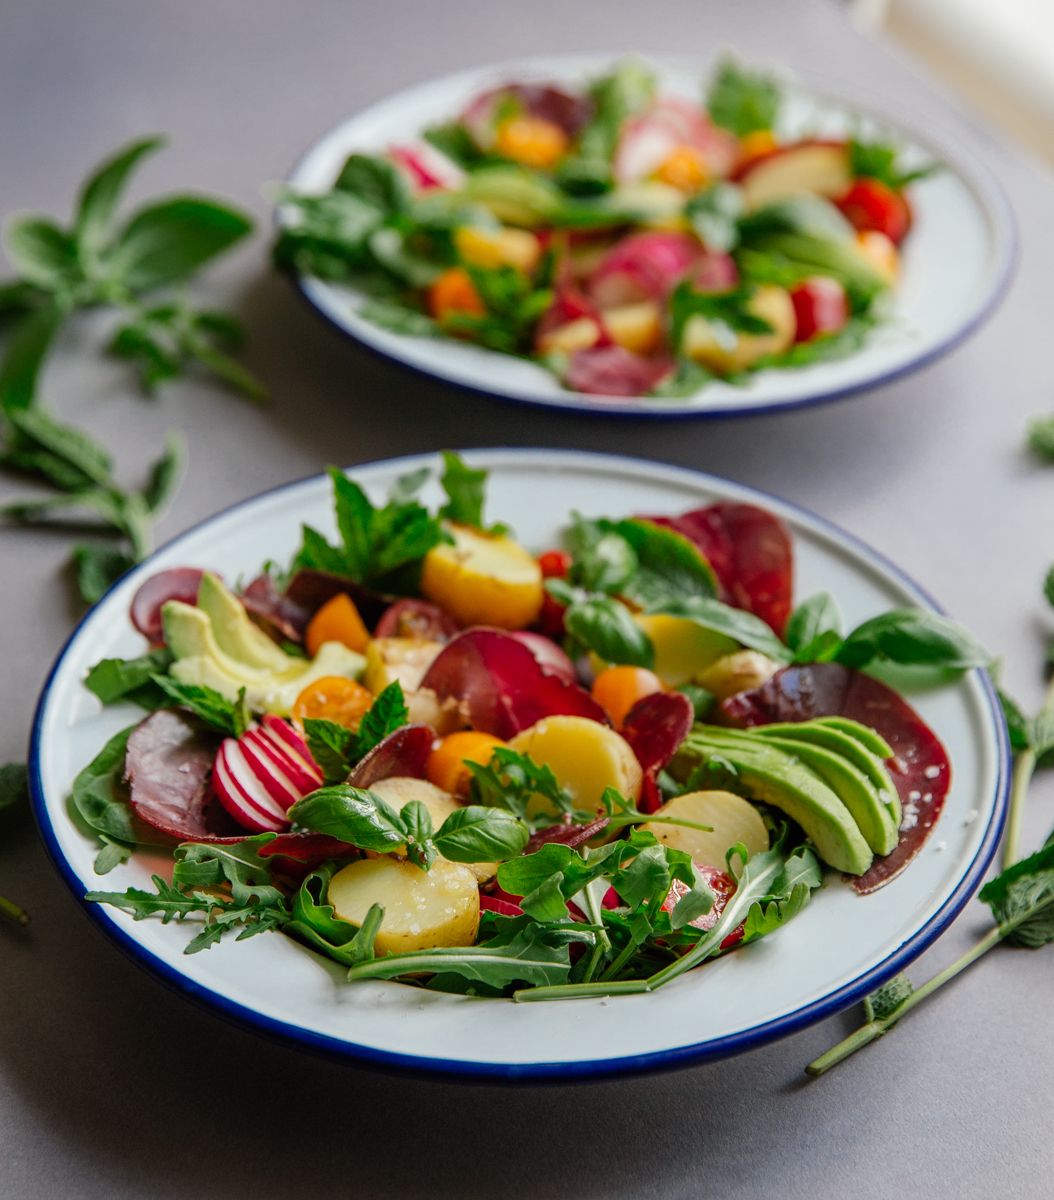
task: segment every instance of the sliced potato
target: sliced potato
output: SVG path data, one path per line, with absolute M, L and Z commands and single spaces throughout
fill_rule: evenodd
M 433 689 L 426 688 L 404 693 L 410 723 L 430 724 L 440 737 L 466 728 L 468 723 L 457 700 L 451 696 L 441 703 Z
M 659 306 L 653 299 L 607 309 L 602 314 L 604 323 L 612 339 L 618 344 L 636 353 L 647 355 L 654 353 L 658 348 L 662 338 L 661 314 Z
M 374 946 L 377 957 L 443 946 L 467 946 L 473 944 L 479 919 L 479 892 L 476 877 L 464 866 L 437 859 L 427 873 L 411 863 L 386 857 L 358 860 L 339 871 L 330 881 L 328 899 L 338 917 L 360 927 L 373 903 L 380 904 L 386 910 Z
M 443 648 L 442 643 L 418 638 L 375 638 L 368 643 L 366 654 L 366 664 L 362 682 L 375 696 L 396 680 L 400 682 L 404 694 L 416 691 L 429 666 Z
M 769 322 L 773 332 L 760 334 L 737 332 L 722 322 L 710 320 L 700 314 L 693 314 L 685 324 L 681 342 L 682 353 L 721 375 L 747 369 L 765 355 L 782 353 L 793 343 L 797 327 L 794 305 L 787 290 L 775 285 L 761 285 L 746 306 L 753 315 Z
M 435 830 L 439 830 L 445 820 L 455 811 L 462 806 L 455 797 L 426 780 L 408 777 L 391 777 L 371 785 L 369 790 L 380 797 L 399 812 L 410 801 L 420 801 L 427 808 Z M 493 877 L 497 871 L 497 863 L 482 863 L 463 864 L 479 882 L 483 882 Z M 394 849 L 393 853 L 404 854 L 405 846 Z
M 640 828 L 652 833 L 664 844 L 687 853 L 698 862 L 726 871 L 726 851 L 741 842 L 752 856 L 769 849 L 768 831 L 756 808 L 743 798 L 724 791 L 699 791 L 672 798 L 655 813 L 655 817 L 671 817 L 713 827 L 711 833 L 685 826 L 647 823 Z
M 614 787 L 624 796 L 635 800 L 639 797 L 642 781 L 641 768 L 629 744 L 614 730 L 588 718 L 573 716 L 554 716 L 543 719 L 508 742 L 511 749 L 529 755 L 535 762 L 549 766 L 560 784 L 569 790 L 578 808 L 592 812 L 600 809 L 601 798 L 607 787 Z M 529 806 L 530 815 L 546 811 L 556 815 L 552 802 L 537 794 Z
M 488 535 L 467 526 L 449 523 L 445 526 L 455 544 L 439 544 L 425 555 L 420 587 L 426 598 L 444 609 L 463 625 L 488 625 L 506 629 L 519 629 L 533 623 L 539 615 L 543 601 L 542 574 L 537 562 L 524 548 L 509 537 Z
M 694 679 L 696 675 L 719 659 L 736 651 L 738 643 L 728 636 L 706 629 L 687 619 L 663 614 L 637 615 L 636 620 L 652 641 L 655 652 L 655 671 L 668 687 L 678 687 Z
M 694 682 L 714 694 L 719 701 L 746 690 L 762 686 L 780 668 L 780 664 L 757 651 L 741 650 L 721 657 L 695 676 Z

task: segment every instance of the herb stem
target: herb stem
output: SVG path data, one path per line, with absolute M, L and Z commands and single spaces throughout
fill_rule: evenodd
M 647 980 L 625 980 L 627 981 L 586 983 L 546 986 L 519 990 L 513 994 L 513 999 L 518 1002 L 524 1002 L 609 996 L 618 995 L 643 993 L 651 990 Z
M 818 1077 L 865 1045 L 885 1034 L 909 1011 L 929 995 L 961 972 L 999 942 L 1015 926 L 1016 922 L 995 927 L 989 934 L 958 959 L 906 998 L 886 1017 L 869 1022 L 807 1066 L 804 1073 L 812 1077 Z
M 1003 849 L 1003 871 L 1020 860 L 1020 846 L 1024 809 L 1028 790 L 1037 762 L 1036 750 L 1029 746 L 1017 756 L 1014 767 L 1009 811 Z M 1054 676 L 1052 676 L 1040 715 L 1054 715 Z
M 30 915 L 11 901 L 0 895 L 0 913 L 20 926 L 27 926 L 30 922 Z

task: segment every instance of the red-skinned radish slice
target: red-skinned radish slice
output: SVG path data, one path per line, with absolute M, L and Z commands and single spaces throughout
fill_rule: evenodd
M 425 191 L 435 189 L 459 190 L 465 183 L 465 173 L 455 162 L 427 142 L 419 142 L 408 145 L 394 145 L 389 147 L 388 155 L 409 179 L 415 191 Z
M 201 579 L 205 571 L 198 568 L 182 567 L 169 569 L 151 576 L 139 587 L 132 600 L 130 608 L 130 618 L 135 628 L 153 644 L 162 644 L 164 639 L 161 615 L 161 607 L 170 600 L 178 600 L 191 605 L 196 604 Z
M 788 530 L 779 518 L 755 506 L 723 502 L 685 513 L 676 518 L 647 516 L 641 518 L 663 527 L 673 529 L 693 541 L 712 566 L 722 588 L 721 600 L 757 615 L 781 637 L 792 608 L 793 569 L 793 548 Z
M 510 917 L 518 917 L 523 916 L 523 912 L 519 905 L 512 902 L 498 897 L 483 893 L 479 899 L 480 912 L 489 911 L 501 916 Z
M 700 242 L 687 234 L 675 232 L 651 231 L 624 237 L 607 253 L 589 280 L 589 295 L 600 309 L 623 306 L 647 299 L 664 301 L 701 256 Z
M 736 882 L 731 876 L 715 867 L 696 862 L 696 868 L 714 893 L 715 901 L 712 910 L 688 923 L 693 927 L 706 931 L 713 928 L 736 889 Z M 671 913 L 677 902 L 691 889 L 683 881 L 674 879 L 661 909 Z M 744 927 L 742 923 L 721 942 L 721 949 L 728 949 L 741 940 L 744 934 Z
M 387 609 L 377 624 L 374 636 L 378 638 L 397 637 L 410 637 L 445 643 L 460 632 L 460 626 L 450 615 L 436 605 L 417 599 L 403 599 L 396 602 Z
M 843 328 L 849 320 L 849 306 L 844 287 L 839 281 L 827 276 L 813 276 L 802 281 L 790 293 L 795 312 L 796 322 L 795 341 L 804 342 L 818 335 L 834 333 Z
M 129 737 L 125 763 L 125 776 L 129 783 L 131 804 L 136 816 L 148 826 L 178 841 L 219 841 L 238 833 L 240 827 L 226 813 L 209 787 L 209 779 L 220 738 L 202 728 L 191 718 L 173 709 L 162 709 L 145 718 Z
M 225 738 L 216 757 L 212 783 L 220 801 L 230 814 L 246 828 L 259 832 L 270 831 L 280 832 L 288 828 L 287 812 L 293 804 L 323 784 L 323 776 L 312 760 L 306 744 L 296 731 L 279 718 L 267 715 L 262 726 L 253 722 L 240 738 Z
M 353 770 L 347 781 L 350 786 L 365 789 L 382 780 L 392 777 L 424 778 L 427 760 L 437 736 L 431 726 L 423 724 L 410 724 L 397 729 L 386 737 L 365 756 Z
M 450 642 L 432 663 L 420 686 L 433 690 L 441 702 L 451 696 L 460 702 L 473 729 L 507 740 L 548 716 L 575 715 L 610 724 L 603 710 L 584 689 L 547 672 L 523 642 L 502 630 L 478 628 L 465 631 Z
M 649 113 L 625 122 L 613 164 L 616 181 L 625 184 L 637 182 L 654 174 L 678 148 L 689 146 L 701 152 L 712 177 L 725 177 L 733 170 L 742 152 L 737 138 L 713 125 L 699 108 L 684 100 L 668 97 L 658 102 Z
M 643 782 L 638 807 L 645 812 L 655 812 L 664 803 L 657 781 L 657 774 L 672 758 L 692 727 L 694 719 L 694 710 L 691 701 L 681 692 L 656 692 L 641 699 L 628 711 L 620 731 L 636 756 L 643 772 Z
M 552 640 L 542 634 L 529 631 L 512 631 L 510 635 L 525 645 L 532 653 L 546 673 L 554 675 L 569 684 L 577 684 L 577 674 L 574 664 L 561 648 Z
M 617 396 L 636 396 L 648 394 L 675 369 L 673 361 L 666 358 L 645 358 L 616 344 L 576 351 L 571 357 L 566 376 L 567 385 L 574 390 L 587 394 Z
M 734 289 L 738 285 L 739 275 L 735 262 L 730 255 L 722 252 L 706 252 L 695 267 L 692 274 L 692 286 L 696 291 L 708 293 L 720 293 Z
M 722 703 L 721 708 L 729 722 L 746 727 L 786 721 L 795 722 L 825 716 L 844 716 L 876 730 L 889 744 L 895 755 L 885 762 L 901 801 L 903 815 L 898 846 L 887 856 L 876 857 L 870 869 L 860 877 L 847 877 L 857 891 L 864 894 L 877 890 L 904 870 L 921 848 L 940 815 L 951 781 L 951 767 L 946 750 L 933 732 L 900 696 L 872 677 L 835 663 L 782 667 L 762 688 L 737 694 Z
M 262 718 L 263 732 L 269 737 L 285 763 L 295 785 L 305 793 L 323 785 L 323 775 L 313 758 L 306 742 L 294 726 L 274 715 L 268 714 Z
M 296 796 L 286 804 L 275 800 L 254 772 L 253 768 L 237 738 L 225 738 L 216 757 L 213 772 L 213 785 L 220 802 L 241 826 L 254 832 L 281 832 L 287 829 L 290 823 L 286 815 L 287 810 L 300 796 Z

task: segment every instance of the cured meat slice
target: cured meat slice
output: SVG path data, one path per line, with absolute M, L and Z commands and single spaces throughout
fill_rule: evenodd
M 135 628 L 153 644 L 158 645 L 164 642 L 161 614 L 162 605 L 171 600 L 178 600 L 191 605 L 196 604 L 201 579 L 204 573 L 201 568 L 179 567 L 163 571 L 149 577 L 136 592 L 130 607 L 130 618 Z
M 636 755 L 643 772 L 642 792 L 637 806 L 644 812 L 654 812 L 664 803 L 657 781 L 657 774 L 672 758 L 692 727 L 694 716 L 693 707 L 688 697 L 679 692 L 657 692 L 642 698 L 630 710 L 623 723 L 621 733 Z

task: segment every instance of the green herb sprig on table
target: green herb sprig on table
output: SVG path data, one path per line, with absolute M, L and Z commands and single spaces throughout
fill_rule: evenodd
M 25 764 L 9 763 L 0 767 L 0 813 L 26 801 L 28 797 L 27 768 Z M 29 924 L 30 917 L 22 908 L 0 895 L 0 914 L 22 926 Z

